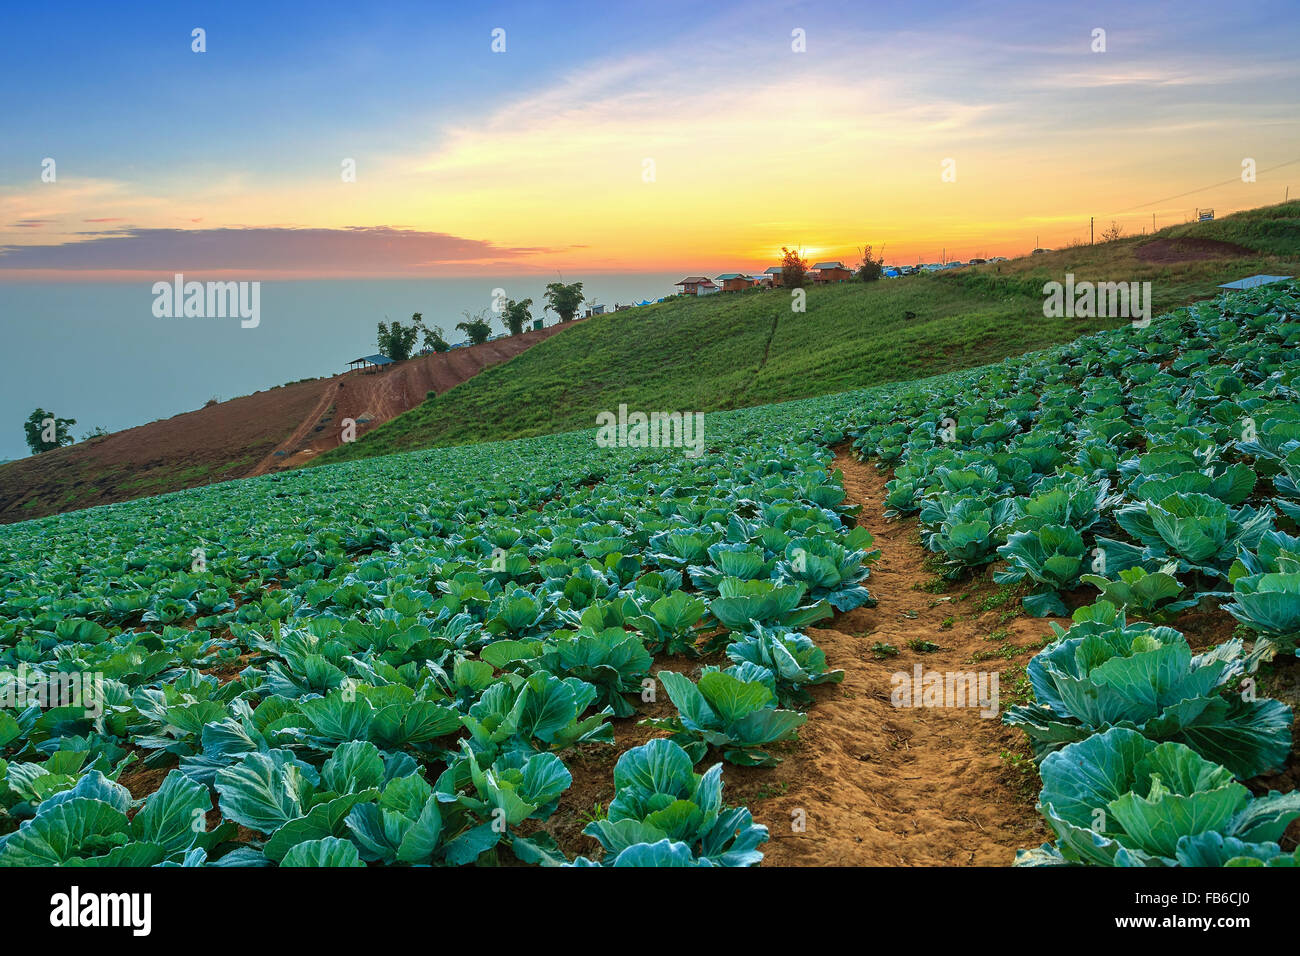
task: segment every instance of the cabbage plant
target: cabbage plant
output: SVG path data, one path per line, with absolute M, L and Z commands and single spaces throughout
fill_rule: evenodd
M 721 581 L 727 577 L 743 580 L 765 579 L 770 576 L 774 562 L 765 557 L 764 549 L 743 543 L 726 543 L 720 542 L 710 546 L 707 553 L 711 562 L 709 566 L 690 565 L 686 571 L 695 587 L 704 592 L 716 594 Z
M 927 550 L 944 555 L 948 566 L 954 569 L 979 566 L 996 560 L 998 548 L 1005 542 L 1010 531 L 1010 524 L 1016 515 L 1015 501 L 1011 498 L 994 499 L 991 503 L 977 497 L 965 497 L 943 494 L 927 500 L 921 510 L 920 521 L 927 529 L 921 535 Z
M 786 547 L 783 558 L 776 564 L 781 579 L 799 582 L 807 586 L 810 599 L 828 601 L 839 613 L 875 603 L 863 583 L 869 575 L 869 565 L 880 557 L 880 551 L 872 547 L 874 538 L 866 528 L 856 527 L 840 543 L 829 536 L 794 538 Z
M 1300 635 L 1300 572 L 1242 575 L 1233 582 L 1232 601 L 1223 608 L 1236 619 L 1269 639 L 1270 644 L 1279 647 L 1293 648 Z
M 686 849 L 691 862 L 719 866 L 751 866 L 761 861 L 762 853 L 756 848 L 768 839 L 767 827 L 756 824 L 746 808 L 726 808 L 723 804 L 722 763 L 715 764 L 703 774 L 694 773 L 692 758 L 676 742 L 658 737 L 621 755 L 614 769 L 615 794 L 604 817 L 588 824 L 583 833 L 598 840 L 610 865 L 659 865 Z M 668 848 L 658 845 L 668 840 Z
M 1245 672 L 1241 640 L 1231 640 L 1204 654 L 1194 655 L 1183 636 L 1173 629 L 1140 623 L 1130 625 L 1108 605 L 1098 605 L 1091 619 L 1086 612 L 1064 638 L 1036 655 L 1026 667 L 1036 702 L 1010 708 L 1003 721 L 1026 732 L 1039 760 L 1065 745 L 1117 726 L 1132 729 L 1155 741 L 1173 740 L 1186 744 L 1206 758 L 1224 765 L 1242 780 L 1281 769 L 1290 755 L 1292 710 L 1274 698 L 1250 699 L 1231 691 L 1231 684 Z
M 1081 583 L 1095 587 L 1101 592 L 1098 599 L 1121 609 L 1129 609 L 1142 614 L 1165 617 L 1194 606 L 1198 603 L 1195 598 L 1178 600 L 1184 589 L 1172 572 L 1177 566 L 1172 563 L 1157 571 L 1151 572 L 1140 566 L 1119 570 L 1117 581 L 1095 574 L 1085 574 L 1080 577 Z
M 695 763 L 702 759 L 710 746 L 721 749 L 725 761 L 744 766 L 773 766 L 781 760 L 760 748 L 773 743 L 793 739 L 799 726 L 806 722 L 806 714 L 776 708 L 776 693 L 760 679 L 743 680 L 731 674 L 715 671 L 703 673 L 697 684 L 679 673 L 665 670 L 657 674 L 679 714 L 671 718 L 647 719 L 641 723 L 675 732 L 672 739 L 681 744 Z
M 635 713 L 635 709 L 623 695 L 640 690 L 641 680 L 648 674 L 653 660 L 637 633 L 614 627 L 593 631 L 584 627 L 575 632 L 561 629 L 552 632 L 547 641 L 503 641 L 488 645 L 481 653 L 484 659 L 498 668 L 522 661 L 527 668 L 564 678 L 577 678 L 597 688 L 596 705 L 610 707 L 615 717 L 628 717 Z
M 194 827 L 195 815 L 212 809 L 208 790 L 175 771 L 167 775 L 159 789 L 142 803 L 132 818 L 127 816 L 134 803 L 127 788 L 95 770 L 80 778 L 74 786 L 43 799 L 36 814 L 0 840 L 0 866 L 151 866 L 182 858 L 193 849 L 206 852 L 234 835 L 234 827 L 222 827 L 210 833 Z
M 640 602 L 640 613 L 628 619 L 627 623 L 639 629 L 648 650 L 659 653 L 673 654 L 677 653 L 692 654 L 698 653 L 695 645 L 698 635 L 697 626 L 710 607 L 699 598 L 680 590 L 675 590 L 650 601 Z
M 607 722 L 613 711 L 607 706 L 586 715 L 599 694 L 598 688 L 575 677 L 561 679 L 541 670 L 524 679 L 514 674 L 488 688 L 462 719 L 469 734 L 469 743 L 476 753 L 501 753 L 518 752 L 526 755 L 545 750 L 560 750 L 581 743 L 598 742 L 613 743 L 613 727 Z
M 1065 615 L 1067 610 L 1058 592 L 1071 589 L 1077 585 L 1086 554 L 1082 536 L 1073 528 L 1057 525 L 1045 525 L 1036 529 L 1011 533 L 1005 546 L 998 549 L 998 553 L 1007 563 L 1006 567 L 993 573 L 996 583 L 1015 583 L 1027 580 L 1035 585 L 1034 591 L 1023 599 L 1023 606 L 1032 616 Z
M 1254 797 L 1227 769 L 1204 758 L 1185 745 L 1170 741 L 1158 744 L 1129 729 L 1117 727 L 1072 744 L 1046 758 L 1040 768 L 1043 784 L 1038 807 L 1058 840 L 1016 855 L 1018 866 L 1072 863 L 1105 866 L 1153 866 L 1202 865 L 1228 844 L 1234 858 L 1280 856 L 1278 842 L 1289 823 L 1300 816 L 1300 792 Z
M 814 700 L 806 688 L 813 685 L 842 682 L 844 671 L 829 669 L 825 655 L 809 636 L 780 627 L 766 628 L 759 626 L 751 633 L 728 645 L 726 652 L 728 657 L 737 664 L 749 663 L 765 669 L 772 675 L 772 684 L 780 705 L 784 707 L 806 706 Z
M 1274 513 L 1268 506 L 1258 510 L 1245 506 L 1234 510 L 1219 499 L 1201 493 L 1173 493 L 1158 501 L 1142 501 L 1119 509 L 1116 513 L 1117 523 L 1144 546 L 1146 562 L 1158 564 L 1175 562 L 1180 573 L 1195 572 L 1206 576 L 1226 579 L 1230 566 L 1240 550 L 1254 549 L 1264 533 L 1271 529 Z
M 743 581 L 733 578 L 724 578 L 719 584 L 719 596 L 710 602 L 709 609 L 722 625 L 732 631 L 743 631 L 759 625 L 783 625 L 793 628 L 800 628 L 832 615 L 831 609 L 825 601 L 803 604 L 808 587 L 803 583 L 779 584 L 770 580 Z

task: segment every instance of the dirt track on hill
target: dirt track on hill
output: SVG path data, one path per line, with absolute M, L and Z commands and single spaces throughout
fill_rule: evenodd
M 273 388 L 0 466 L 0 524 L 8 523 L 264 473 L 297 464 L 340 443 L 342 418 L 358 420 L 357 436 L 423 402 L 428 391 L 445 392 L 487 368 L 505 362 L 577 321 L 444 353 L 415 358 L 374 374 L 351 373 Z
M 301 420 L 286 439 L 265 455 L 248 474 L 256 475 L 301 465 L 316 455 L 341 445 L 345 418 L 356 422 L 356 437 L 422 403 L 430 390 L 441 394 L 492 366 L 506 361 L 575 322 L 497 340 L 480 345 L 412 359 L 383 371 L 349 373 L 327 381 L 316 404 Z

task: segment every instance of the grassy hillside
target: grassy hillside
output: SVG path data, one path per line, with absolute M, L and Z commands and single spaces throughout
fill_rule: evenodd
M 1257 272 L 1300 272 L 1300 202 L 1246 212 L 1211 223 L 1171 227 L 1158 233 L 937 274 L 808 290 L 806 313 L 792 313 L 790 293 L 781 290 L 744 292 L 678 300 L 593 319 L 419 406 L 352 443 L 316 458 L 316 463 L 367 457 L 406 449 L 523 437 L 592 426 L 598 413 L 625 403 L 637 410 L 715 411 L 809 397 L 967 368 L 1073 339 L 1085 332 L 1120 324 L 1113 320 L 1043 318 L 1043 283 L 1074 272 L 1076 280 L 1151 281 L 1154 313 L 1213 295 L 1219 283 Z M 1242 249 L 1210 249 L 1192 239 L 1234 244 Z

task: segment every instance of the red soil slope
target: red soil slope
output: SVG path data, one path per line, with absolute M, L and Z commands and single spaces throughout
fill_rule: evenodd
M 354 421 L 356 437 L 423 402 L 429 390 L 440 394 L 472 377 L 484 369 L 508 360 L 566 326 L 555 326 L 470 347 L 414 359 L 386 370 L 367 373 L 356 372 L 329 379 L 316 405 L 289 435 L 264 457 L 248 474 L 256 475 L 300 465 L 315 455 L 341 445 L 345 418 Z
M 263 473 L 294 465 L 340 443 L 343 418 L 357 420 L 357 436 L 424 401 L 428 391 L 444 392 L 489 367 L 506 361 L 568 326 L 559 325 L 445 353 L 416 358 L 370 375 L 356 372 L 271 389 L 0 466 L 0 524 L 34 518 Z

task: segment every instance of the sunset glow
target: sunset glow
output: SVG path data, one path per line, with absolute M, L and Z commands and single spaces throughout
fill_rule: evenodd
M 784 244 L 813 257 L 853 260 L 866 242 L 895 262 L 1018 253 L 1086 238 L 1090 216 L 1133 232 L 1188 220 L 1200 204 L 1229 211 L 1280 201 L 1300 173 L 1300 130 L 1295 109 L 1300 67 L 1284 36 L 1269 27 L 1283 7 L 1182 5 L 1176 18 L 1119 4 L 1077 15 L 1026 3 L 1013 15 L 933 3 L 900 16 L 860 17 L 851 3 L 716 9 L 674 4 L 637 16 L 589 6 L 550 20 L 524 6 L 440 32 L 415 11 L 362 22 L 326 12 L 305 25 L 273 5 L 252 22 L 229 8 L 215 14 L 81 13 L 38 43 L 5 50 L 11 88 L 21 75 L 44 77 L 11 113 L 0 149 L 0 278 L 106 278 L 189 268 L 280 276 L 385 275 L 759 269 L 775 263 Z M 241 230 L 324 230 L 261 246 Z M 190 232 L 194 241 L 157 246 L 140 237 L 152 229 Z M 208 51 L 191 53 L 189 35 L 194 17 L 206 21 Z M 123 61 L 139 61 L 143 75 L 123 78 L 110 98 L 102 78 L 121 75 Z M 376 255 L 375 229 L 388 229 L 390 255 Z M 43 74 L 41 62 L 69 61 L 68 73 Z M 41 181 L 46 157 L 57 161 L 57 181 Z M 505 52 L 490 49 L 495 27 L 506 29 Z M 1247 157 L 1260 171 L 1250 184 L 1239 177 Z M 1092 50 L 1097 27 L 1106 29 L 1106 51 Z M 343 181 L 341 166 L 355 160 L 356 182 Z M 806 32 L 806 51 L 795 52 L 795 30 Z

